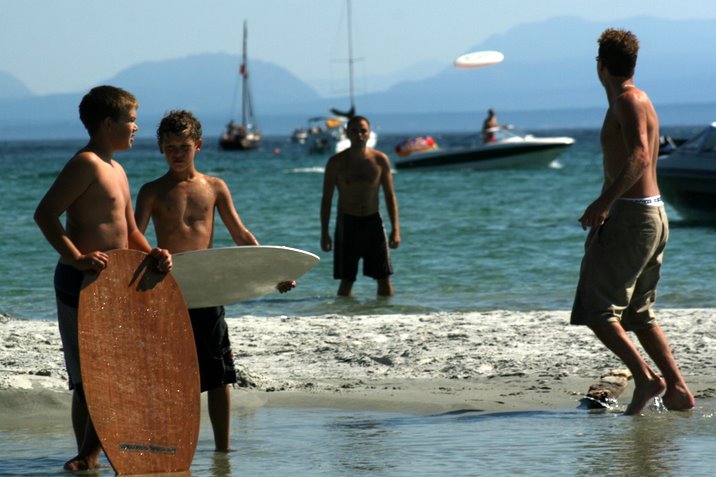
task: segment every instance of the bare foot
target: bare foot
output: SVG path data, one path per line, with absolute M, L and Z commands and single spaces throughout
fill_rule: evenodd
M 216 453 L 228 453 L 235 452 L 239 449 L 229 448 L 218 448 L 218 447 L 214 449 Z
M 695 399 L 686 385 L 668 388 L 662 399 L 666 408 L 670 410 L 679 411 L 685 411 L 694 408 L 695 404 Z
M 98 467 L 99 463 L 99 459 L 96 457 L 87 456 L 83 457 L 77 456 L 67 461 L 64 465 L 64 470 L 73 471 L 77 471 L 90 470 Z
M 666 385 L 663 379 L 657 378 L 642 385 L 637 384 L 636 388 L 633 394 L 632 400 L 624 413 L 626 415 L 635 415 L 640 413 L 644 409 L 651 399 L 658 396 L 666 389 Z

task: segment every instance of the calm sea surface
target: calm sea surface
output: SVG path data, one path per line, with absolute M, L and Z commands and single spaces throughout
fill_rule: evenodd
M 256 411 L 235 414 L 232 420 L 232 437 L 238 451 L 227 454 L 214 454 L 210 427 L 204 415 L 198 446 L 191 469 L 191 475 L 197 477 L 276 476 L 502 476 L 527 475 L 573 476 L 599 475 L 640 476 L 712 476 L 716 453 L 715 410 L 713 400 L 686 417 L 675 413 L 648 411 L 645 417 L 629 418 L 617 413 L 592 413 L 577 409 L 497 413 L 463 412 L 426 416 L 327 409 L 296 409 L 262 408 Z M 54 421 L 42 421 L 27 427 L 9 429 L 0 423 L 0 449 L 5 445 L 7 453 L 0 451 L 0 475 L 15 476 L 65 475 L 60 467 L 76 451 L 66 426 Z M 114 476 L 103 456 L 104 468 L 89 475 Z
M 437 311 L 570 309 L 585 236 L 577 221 L 587 204 L 597 196 L 601 183 L 601 161 L 596 130 L 542 130 L 539 135 L 570 135 L 578 142 L 550 167 L 526 170 L 462 171 L 399 171 L 394 175 L 400 211 L 402 245 L 392 253 L 396 296 L 388 301 L 376 301 L 374 280 L 359 275 L 353 300 L 335 299 L 337 284 L 332 278 L 332 255 L 320 250 L 319 208 L 325 157 L 306 154 L 302 148 L 281 137 L 268 138 L 260 150 L 242 153 L 219 151 L 216 138 L 208 138 L 197 159 L 198 170 L 222 177 L 232 190 L 235 203 L 244 222 L 263 245 L 282 245 L 304 249 L 320 255 L 321 263 L 300 280 L 297 289 L 285 295 L 276 294 L 228 308 L 228 316 L 319 315 L 341 313 L 404 313 Z M 52 276 L 57 257 L 32 220 L 34 208 L 68 158 L 85 143 L 78 141 L 21 141 L 0 143 L 0 158 L 4 203 L 0 211 L 1 234 L 0 239 L 0 313 L 23 319 L 55 319 Z M 716 274 L 716 228 L 685 224 L 674 210 L 668 207 L 672 228 L 657 305 L 664 307 L 716 307 L 713 279 Z M 126 168 L 134 195 L 142 184 L 163 174 L 167 168 L 152 139 L 139 139 L 132 150 L 116 156 Z M 468 143 L 475 138 L 465 134 L 433 135 L 442 147 Z M 218 218 L 215 246 L 232 245 L 231 239 Z M 404 136 L 381 136 L 379 148 L 389 153 Z M 691 136 L 695 128 L 674 130 L 677 136 Z M 154 241 L 152 229 L 147 236 Z
M 210 137 L 196 160 L 200 171 L 222 177 L 232 190 L 239 215 L 262 244 L 292 246 L 321 255 L 321 264 L 302 278 L 294 291 L 228 307 L 227 316 L 250 314 L 259 316 L 437 312 L 441 311 L 570 309 L 585 235 L 576 221 L 588 203 L 597 196 L 602 180 L 597 130 L 540 130 L 540 135 L 574 136 L 576 144 L 550 167 L 528 170 L 399 172 L 394 175 L 400 209 L 402 245 L 393 252 L 395 298 L 376 301 L 374 281 L 360 276 L 354 288 L 356 299 L 336 299 L 331 256 L 319 248 L 319 208 L 325 156 L 311 156 L 284 138 L 267 138 L 261 150 L 244 153 L 221 152 Z M 670 412 L 636 419 L 621 418 L 614 413 L 594 414 L 575 409 L 493 414 L 471 413 L 428 416 L 318 409 L 262 409 L 237 413 L 232 422 L 232 435 L 240 451 L 226 455 L 214 455 L 208 418 L 203 420 L 199 446 L 191 475 L 221 477 L 240 475 L 382 475 L 711 475 L 716 449 L 713 400 L 702 400 L 690 419 Z M 55 319 L 52 276 L 57 257 L 32 220 L 34 208 L 68 158 L 85 143 L 81 141 L 0 141 L 3 201 L 0 211 L 0 313 L 21 320 Z M 658 300 L 659 307 L 716 307 L 713 281 L 716 274 L 716 228 L 687 224 L 668 206 L 672 229 Z M 67 419 L 45 419 L 41 411 L 18 426 L 0 422 L 0 475 L 62 475 L 61 465 L 74 451 Z M 144 182 L 163 174 L 167 166 L 152 140 L 140 139 L 132 150 L 117 156 L 127 170 L 134 195 Z M 442 147 L 467 143 L 475 138 L 465 134 L 433 135 Z M 378 148 L 390 153 L 403 136 L 381 136 Z M 230 238 L 219 221 L 214 246 L 231 246 Z M 700 128 L 673 128 L 674 136 L 690 136 Z M 99 475 L 113 475 L 107 467 Z

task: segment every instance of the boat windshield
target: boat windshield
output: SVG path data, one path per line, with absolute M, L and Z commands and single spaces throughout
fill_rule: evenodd
M 695 152 L 704 151 L 716 151 L 716 128 L 712 127 L 708 127 L 679 147 L 680 150 Z
M 710 127 L 709 134 L 704 141 L 702 149 L 702 152 L 709 153 L 716 153 L 716 129 Z
M 507 128 L 503 127 L 495 129 L 493 133 L 494 138 L 495 142 L 499 142 L 510 141 L 512 142 L 522 140 L 527 134 L 521 131 L 515 129 L 511 127 Z

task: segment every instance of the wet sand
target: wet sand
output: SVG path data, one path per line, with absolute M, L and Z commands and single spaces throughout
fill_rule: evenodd
M 228 318 L 230 333 L 241 383 L 232 397 L 233 407 L 281 406 L 286 407 L 330 407 L 430 413 L 469 409 L 495 411 L 573 408 L 604 371 L 624 366 L 599 343 L 587 328 L 569 326 L 567 311 L 485 312 L 392 315 Z M 0 316 L 0 416 L 8 419 L 42 409 L 45 413 L 69 407 L 60 338 L 55 321 L 22 321 Z M 716 398 L 716 322 L 714 309 L 673 309 L 657 311 L 658 319 L 672 346 L 673 352 L 697 400 Z M 619 403 L 627 405 L 633 389 L 630 383 Z

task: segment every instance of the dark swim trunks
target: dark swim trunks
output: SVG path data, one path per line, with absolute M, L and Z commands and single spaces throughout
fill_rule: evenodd
M 337 217 L 335 232 L 334 257 L 334 278 L 343 280 L 356 281 L 359 260 L 363 257 L 363 275 L 378 279 L 382 279 L 393 273 L 383 221 L 379 213 L 364 217 L 353 216 L 339 213 Z
M 59 330 L 63 346 L 63 350 L 70 389 L 77 389 L 81 394 L 81 377 L 79 357 L 78 332 L 78 310 L 80 290 L 85 273 L 69 265 L 58 262 L 55 270 L 54 281 L 57 309 Z
M 223 306 L 214 307 L 189 309 L 189 313 L 192 325 L 197 351 L 202 392 L 217 388 L 223 385 L 236 383 L 237 379 L 229 337 L 228 328 L 225 318 L 225 311 Z
M 84 272 L 80 271 L 69 265 L 58 262 L 55 270 L 54 279 L 54 286 L 57 299 L 62 302 L 71 307 L 78 308 L 81 285 L 84 277 Z

